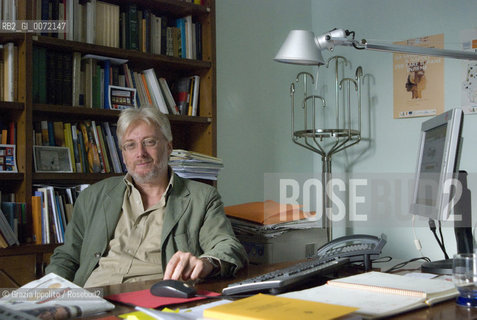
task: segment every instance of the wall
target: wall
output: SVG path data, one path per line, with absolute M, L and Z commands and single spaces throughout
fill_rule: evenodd
M 224 159 L 225 167 L 220 174 L 218 186 L 226 205 L 250 201 L 264 201 L 264 174 L 269 173 L 295 173 L 312 175 L 321 172 L 321 159 L 290 141 L 290 105 L 289 86 L 299 70 L 316 72 L 316 68 L 305 68 L 277 63 L 272 60 L 290 29 L 307 29 L 319 34 L 336 27 L 354 30 L 358 39 L 397 41 L 444 32 L 446 49 L 459 49 L 459 31 L 477 27 L 473 16 L 477 10 L 477 2 L 469 0 L 455 2 L 443 0 L 400 1 L 380 0 L 293 0 L 217 0 L 217 74 L 218 120 L 218 155 Z M 364 104 L 363 141 L 333 159 L 333 172 L 364 173 L 383 175 L 412 175 L 415 169 L 420 125 L 427 118 L 393 119 L 393 105 L 392 54 L 368 51 L 358 51 L 351 48 L 336 48 L 334 54 L 342 55 L 352 61 L 352 68 L 361 65 L 370 78 L 365 89 L 368 95 Z M 386 210 L 381 210 L 384 217 L 379 225 L 371 223 L 366 227 L 351 224 L 336 228 L 335 237 L 347 233 L 365 232 L 378 235 L 383 231 L 389 240 L 384 251 L 395 258 L 411 258 L 419 255 L 413 245 L 413 230 L 410 225 L 393 226 Z M 463 149 L 461 164 L 470 174 L 472 190 L 477 190 L 477 183 L 473 177 L 477 171 L 476 153 L 477 127 L 477 115 L 465 116 Z M 445 109 L 459 105 L 464 62 L 445 58 Z M 443 257 L 430 231 L 424 227 L 418 227 L 414 230 L 423 243 L 423 254 L 435 259 Z M 455 251 L 452 229 L 445 224 L 445 238 L 449 253 Z M 328 71 L 321 66 L 326 81 Z M 329 96 L 329 87 L 321 91 Z M 395 209 L 396 203 L 390 203 L 389 208 Z M 328 52 L 324 58 L 332 56 Z M 407 214 L 404 207 L 401 213 Z
M 311 29 L 310 0 L 301 0 L 298 7 L 295 2 L 286 0 L 216 0 L 217 42 L 218 155 L 222 158 L 225 166 L 219 176 L 218 187 L 226 205 L 264 200 L 264 174 L 268 172 L 307 172 L 312 166 L 312 155 L 293 144 L 290 139 L 290 107 L 289 86 L 298 68 L 272 61 L 283 40 L 292 28 Z
M 356 39 L 380 40 L 390 42 L 443 33 L 445 41 L 445 48 L 458 50 L 460 45 L 459 36 L 461 30 L 477 27 L 474 17 L 477 7 L 477 2 L 468 0 L 456 2 L 442 0 L 404 1 L 362 0 L 349 1 L 343 0 L 331 1 L 312 0 L 313 30 L 317 35 L 337 27 L 356 31 Z M 352 61 L 354 66 L 361 65 L 373 78 L 370 88 L 370 97 L 367 107 L 365 138 L 369 140 L 359 147 L 338 158 L 334 167 L 338 171 L 344 171 L 349 159 L 361 149 L 366 148 L 367 157 L 351 164 L 353 173 L 373 173 L 385 175 L 405 175 L 414 173 L 416 164 L 419 132 L 421 123 L 428 118 L 400 119 L 393 119 L 393 86 L 392 53 L 361 51 L 342 47 L 336 49 L 334 54 L 344 55 Z M 370 228 L 353 228 L 351 232 L 365 231 L 375 234 L 385 232 L 388 237 L 388 243 L 384 251 L 394 257 L 409 258 L 419 255 L 413 244 L 414 237 L 410 223 L 406 226 L 393 226 L 392 202 L 379 227 L 370 222 Z M 461 167 L 469 172 L 471 190 L 477 190 L 477 185 L 474 177 L 477 167 L 476 159 L 477 115 L 465 116 L 463 133 L 464 141 L 461 159 Z M 444 81 L 446 110 L 459 105 L 464 68 L 464 62 L 452 59 L 445 59 Z M 415 228 L 417 236 L 423 244 L 423 254 L 429 256 L 433 259 L 443 258 L 439 248 L 427 226 Z M 445 238 L 449 253 L 455 252 L 455 242 L 450 224 L 445 224 Z M 315 159 L 315 171 L 320 159 Z M 342 230 L 337 232 L 345 233 L 351 230 Z M 403 208 L 401 213 L 405 214 L 407 208 Z M 477 208 L 477 199 L 472 206 Z

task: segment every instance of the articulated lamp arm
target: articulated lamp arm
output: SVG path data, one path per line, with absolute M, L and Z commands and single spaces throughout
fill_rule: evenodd
M 339 45 L 346 46 L 353 46 L 354 48 L 364 50 L 364 49 L 387 52 L 402 53 L 420 55 L 446 57 L 467 60 L 477 60 L 477 54 L 473 52 L 469 52 L 458 50 L 453 50 L 422 47 L 388 44 L 384 44 L 369 42 L 363 39 L 359 42 L 354 39 L 355 32 L 342 29 L 334 29 L 326 33 L 315 38 L 315 42 L 319 49 L 326 49 L 333 51 L 334 47 Z M 351 35 L 351 39 L 348 37 Z
M 387 52 L 402 53 L 420 55 L 446 57 L 457 59 L 470 60 L 477 60 L 477 53 L 458 50 L 453 50 L 400 45 L 388 44 L 384 44 L 369 42 L 364 39 L 360 41 L 355 40 L 355 32 L 342 29 L 334 29 L 330 31 L 315 37 L 312 31 L 298 30 L 292 30 L 283 44 L 274 59 L 279 62 L 307 65 L 323 65 L 324 61 L 321 52 L 326 49 L 330 51 L 334 50 L 335 46 L 351 46 L 357 49 L 364 50 L 373 50 Z

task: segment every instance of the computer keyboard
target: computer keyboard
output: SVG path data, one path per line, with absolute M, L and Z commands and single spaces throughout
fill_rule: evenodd
M 292 266 L 277 270 L 238 282 L 230 284 L 222 290 L 222 295 L 231 295 L 249 293 L 260 291 L 269 291 L 273 294 L 279 293 L 292 286 L 310 279 L 317 276 L 323 276 L 335 271 L 345 264 L 349 262 L 349 258 L 338 258 L 330 260 L 324 260 L 319 258 L 315 258 Z

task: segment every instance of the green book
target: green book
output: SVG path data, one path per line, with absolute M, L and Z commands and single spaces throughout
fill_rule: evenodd
M 138 34 L 139 26 L 137 8 L 135 4 L 130 4 L 127 6 L 126 17 L 127 20 L 126 23 L 127 32 L 126 37 L 126 49 L 139 49 L 138 42 Z
M 101 108 L 101 68 L 99 64 L 95 64 L 95 69 L 93 73 L 92 86 L 92 91 L 93 89 L 92 96 L 93 100 L 92 103 L 92 107 L 95 108 Z
M 40 48 L 39 46 L 38 51 L 38 85 L 39 83 L 38 90 L 39 90 L 38 95 L 38 103 L 42 103 L 43 104 L 47 103 L 47 66 L 46 68 L 47 62 L 47 49 L 45 48 Z
M 39 103 L 39 48 L 35 46 L 33 46 L 32 51 L 33 66 L 32 97 L 33 103 Z

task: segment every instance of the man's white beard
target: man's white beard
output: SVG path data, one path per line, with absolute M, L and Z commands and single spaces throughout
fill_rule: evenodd
M 136 184 L 143 184 L 152 183 L 158 179 L 156 178 L 159 178 L 161 174 L 164 170 L 167 172 L 167 166 L 168 164 L 167 160 L 159 162 L 159 165 L 153 167 L 151 170 L 144 174 L 139 174 L 130 172 L 131 175 Z

